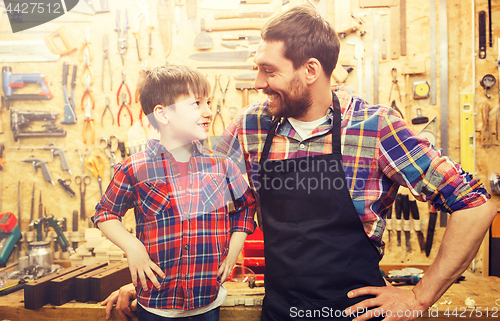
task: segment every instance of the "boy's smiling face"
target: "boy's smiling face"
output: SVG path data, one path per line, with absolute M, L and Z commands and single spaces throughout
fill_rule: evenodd
M 191 91 L 189 95 L 184 95 L 180 96 L 176 99 L 174 108 L 165 107 L 165 111 L 168 121 L 169 133 L 170 138 L 175 140 L 183 144 L 189 144 L 194 140 L 202 140 L 207 139 L 207 135 L 213 114 L 210 109 L 208 97 L 195 97 Z

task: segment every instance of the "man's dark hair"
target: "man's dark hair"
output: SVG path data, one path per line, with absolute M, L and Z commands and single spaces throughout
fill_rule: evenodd
M 326 75 L 330 77 L 337 63 L 340 49 L 340 42 L 336 32 L 331 24 L 320 16 L 317 10 L 307 5 L 300 5 L 292 8 L 276 16 L 268 21 L 261 30 L 261 36 L 263 40 L 268 42 L 279 41 L 284 41 L 284 57 L 292 61 L 294 69 L 298 68 L 306 62 L 309 58 L 316 58 L 321 64 Z
M 170 106 L 174 106 L 176 100 L 179 96 L 188 95 L 192 92 L 196 98 L 209 96 L 210 91 L 210 84 L 204 75 L 198 71 L 185 66 L 171 65 L 153 68 L 146 72 L 144 76 L 140 81 L 138 87 L 139 97 L 142 109 L 151 124 L 155 129 L 159 130 L 156 120 L 153 113 L 155 106 L 160 105 L 165 107 Z

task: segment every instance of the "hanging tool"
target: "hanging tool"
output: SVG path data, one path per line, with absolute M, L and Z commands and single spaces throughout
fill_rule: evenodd
M 31 200 L 30 215 L 29 227 L 29 231 L 32 231 L 32 224 L 31 224 L 34 220 L 34 212 L 35 194 L 35 183 L 33 183 L 32 196 Z
M 482 114 L 482 118 L 483 126 L 481 133 L 482 137 L 482 145 L 483 147 L 487 147 L 492 146 L 492 142 L 491 131 L 489 125 L 489 121 L 490 105 L 486 103 L 484 103 L 480 105 L 480 109 Z
M 481 59 L 485 59 L 486 57 L 486 37 L 487 39 L 486 32 L 486 12 L 483 10 L 479 12 L 478 22 L 479 32 L 478 39 L 479 37 L 479 53 L 478 57 Z
M 2 63 L 33 62 L 54 62 L 59 60 L 60 55 L 52 53 L 43 39 L 37 39 L 35 40 L 16 40 L 0 41 L 0 60 Z
M 152 26 L 150 16 L 149 9 L 149 5 L 147 1 L 145 0 L 136 0 L 136 3 L 139 9 L 139 14 L 136 20 L 136 32 L 134 35 L 136 38 L 136 44 L 138 52 L 138 57 L 140 62 L 141 61 L 138 42 L 139 34 L 140 20 L 144 19 L 147 27 L 148 35 L 148 55 L 151 55 L 152 48 L 151 41 L 151 36 L 154 26 Z
M 460 163 L 465 172 L 475 173 L 475 123 L 474 100 L 474 95 L 471 93 L 461 93 L 460 96 Z
M 248 98 L 249 94 L 249 90 L 256 90 L 257 92 L 257 89 L 255 89 L 254 83 L 246 82 L 240 82 L 235 84 L 235 88 L 242 91 L 242 104 L 241 108 L 244 108 L 248 106 L 249 104 L 249 100 Z
M 71 180 L 69 179 L 64 179 L 66 180 L 60 179 L 58 179 L 59 184 L 60 184 L 63 189 L 69 196 L 73 198 L 76 196 L 75 192 L 71 189 L 70 184 L 71 184 Z
M 8 212 L 0 214 L 0 265 L 5 264 L 13 250 L 16 243 L 20 240 L 22 235 L 20 229 L 16 226 L 17 220 L 13 213 Z
M 76 210 L 74 210 L 72 214 L 72 230 L 73 232 L 77 232 L 78 230 L 78 211 Z M 72 248 L 77 249 L 78 247 L 78 242 L 72 242 Z M 73 233 L 74 236 L 77 233 Z
M 388 249 L 391 250 L 391 233 L 393 229 L 393 224 L 392 215 L 393 205 L 391 205 L 386 216 L 386 226 L 388 233 Z
M 428 82 L 426 81 L 421 81 L 417 82 L 413 82 L 413 99 L 417 100 L 421 99 L 425 99 L 429 98 L 430 92 L 430 87 Z
M 80 194 L 81 203 L 80 206 L 80 217 L 81 221 L 86 219 L 85 200 L 86 192 L 86 188 L 90 183 L 91 179 L 90 177 L 86 175 L 87 176 L 83 176 L 83 180 L 81 176 L 76 176 L 75 178 L 75 182 L 78 186 L 79 184 Z M 83 189 L 82 187 L 83 184 Z
M 102 87 L 102 91 L 104 91 L 104 77 L 105 71 L 104 69 L 106 59 L 108 63 L 110 84 L 110 91 L 112 91 L 112 69 L 110 60 L 109 55 L 109 42 L 108 35 L 104 33 L 102 43 L 103 51 L 102 70 L 101 79 Z
M 432 206 L 429 202 L 430 209 L 429 216 L 429 220 L 427 233 L 425 249 L 426 256 L 429 257 L 432 246 L 435 228 L 437 217 L 437 212 L 433 205 Z
M 102 192 L 102 181 L 104 166 L 104 161 L 100 155 L 96 155 L 92 157 L 90 157 L 86 160 L 85 167 L 92 172 L 93 175 L 97 178 L 99 186 L 100 196 L 102 197 L 103 193 Z
M 354 57 L 357 61 L 357 76 L 358 86 L 357 91 L 359 96 L 361 97 L 365 97 L 363 91 L 363 68 L 364 47 L 363 40 L 360 38 L 357 37 L 349 39 L 346 40 L 346 44 L 353 45 L 355 46 L 355 53 Z
M 127 9 L 125 9 L 124 16 L 125 22 L 123 28 L 124 29 L 120 29 L 119 23 L 120 21 L 120 12 L 117 8 L 116 23 L 116 27 L 115 31 L 117 32 L 118 36 L 117 40 L 118 52 L 121 57 L 122 61 L 122 66 L 124 66 L 125 55 L 127 51 L 128 46 L 127 31 L 129 27 L 128 26 Z
M 414 229 L 417 235 L 418 242 L 422 253 L 425 249 L 425 241 L 423 233 L 421 229 L 422 229 L 419 213 L 418 206 L 416 201 L 412 194 L 411 196 L 410 194 L 409 207 L 412 216 Z
M 75 95 L 74 91 L 76 86 L 77 68 L 77 64 L 74 64 L 73 66 L 73 70 L 71 82 L 71 93 L 70 102 L 72 107 L 75 112 L 75 120 L 76 118 L 76 106 L 75 101 L 74 99 Z
M 61 124 L 75 124 L 77 119 L 76 114 L 74 109 L 71 105 L 69 98 L 67 86 L 67 79 L 69 68 L 69 67 L 68 63 L 64 62 L 63 65 L 62 86 L 63 86 L 64 108 L 64 118 L 61 122 Z
M 436 23 L 437 19 L 436 12 L 436 0 L 431 0 L 430 3 L 430 46 L 431 50 L 430 55 L 430 83 L 431 81 L 430 88 L 430 101 L 431 105 L 437 105 L 437 28 Z
M 40 73 L 22 73 L 16 74 L 12 73 L 12 68 L 8 66 L 2 66 L 2 88 L 4 93 L 4 97 L 2 97 L 2 101 L 5 101 L 5 105 L 8 111 L 10 107 L 10 101 L 25 100 L 48 100 L 54 98 L 48 87 L 46 81 L 45 83 L 44 76 Z M 38 83 L 42 89 L 39 93 L 29 94 L 14 94 L 14 88 L 23 88 L 26 83 Z
M 496 82 L 496 78 L 491 74 L 487 74 L 481 79 L 480 84 L 485 90 L 485 96 L 489 99 L 491 98 L 491 94 L 490 96 L 487 92 L 491 87 L 492 89 Z
M 86 26 L 84 30 L 84 41 L 80 49 L 79 58 L 80 62 L 81 60 L 82 62 L 85 55 L 88 55 L 89 59 L 89 61 L 92 61 L 93 59 L 92 51 L 91 48 L 90 43 L 91 45 L 90 38 L 90 33 L 89 26 Z
M 385 12 L 378 10 L 372 11 L 361 14 L 366 15 L 370 14 L 373 15 L 373 75 L 373 104 L 379 104 L 379 59 L 380 53 L 379 36 L 380 16 L 387 15 Z M 366 88 L 367 91 L 372 89 L 370 88 Z
M 396 223 L 397 241 L 397 246 L 400 247 L 401 245 L 401 233 L 403 225 L 402 222 L 401 217 L 403 204 L 402 203 L 402 196 L 401 194 L 397 194 L 397 195 L 394 206 L 395 208 Z
M 89 127 L 90 127 L 91 133 L 91 142 L 94 143 L 95 141 L 95 135 L 94 120 L 92 117 L 92 111 L 94 108 L 94 101 L 92 96 L 88 94 L 87 99 L 87 104 L 85 108 L 84 128 L 83 129 L 83 140 L 86 145 L 87 141 L 86 132 L 87 132 Z M 86 95 L 84 93 L 84 97 L 82 97 L 82 110 L 83 108 L 83 99 Z M 88 83 L 89 79 L 88 81 L 87 79 L 87 85 Z M 92 104 L 91 106 L 91 102 L 92 100 Z
M 120 125 L 120 117 L 123 107 L 125 107 L 130 117 L 131 123 L 131 127 L 133 124 L 133 116 L 131 111 L 129 107 L 130 100 L 129 98 L 129 103 L 127 103 L 127 97 L 125 93 L 122 93 L 121 95 L 121 99 L 122 103 L 121 103 L 117 117 L 117 122 L 119 127 Z
M 223 130 L 224 131 L 225 129 L 225 125 L 221 112 L 221 107 L 220 100 L 218 100 L 217 105 L 216 113 L 215 113 L 212 124 L 212 133 L 215 137 L 215 123 L 217 119 L 217 117 L 218 115 L 222 124 Z
M 164 50 L 164 54 L 165 58 L 169 56 L 172 46 L 172 36 L 171 19 L 170 14 L 171 16 L 171 10 L 170 1 L 164 0 L 159 0 L 157 3 L 157 9 L 159 29 L 161 39 Z
M 392 83 L 390 91 L 389 99 L 387 100 L 391 101 L 392 92 L 394 88 L 394 86 L 397 90 L 399 95 L 399 99 L 401 103 L 402 102 L 402 98 L 399 87 L 397 77 L 397 70 L 396 68 L 392 68 L 391 72 L 392 78 Z
M 131 104 L 132 99 L 130 90 L 126 82 L 126 74 L 124 70 L 122 73 L 122 81 L 117 92 L 117 102 L 118 106 L 120 104 L 119 99 L 121 92 L 122 88 L 125 88 L 127 92 L 129 99 L 128 105 L 129 104 Z
M 498 195 L 500 194 L 500 174 L 498 173 L 490 173 L 489 178 L 491 192 Z
M 33 155 L 31 155 L 30 158 L 21 160 L 19 161 L 30 163 L 32 163 L 33 168 L 36 175 L 36 173 L 38 168 L 41 168 L 44 179 L 48 182 L 55 186 L 55 184 L 50 171 L 47 164 L 47 161 L 37 158 Z
M 82 176 L 84 175 L 84 160 L 87 154 L 90 151 L 87 147 L 82 154 L 79 149 L 75 149 L 75 153 L 77 153 L 79 157 L 80 160 Z
M 84 84 L 85 84 L 85 90 L 82 97 L 81 102 L 81 106 L 82 110 L 85 110 L 84 104 L 85 100 L 86 97 L 87 99 L 87 106 L 91 104 L 91 108 L 94 109 L 95 109 L 95 101 L 92 92 L 91 87 L 90 89 L 91 83 L 91 79 L 90 75 L 87 75 L 87 77 Z
M 116 158 L 115 153 L 118 149 L 119 143 L 118 139 L 115 135 L 111 135 L 108 140 L 106 137 L 101 137 L 99 144 L 100 149 L 104 151 L 110 162 L 110 179 L 112 179 L 114 175 L 114 168 L 116 165 Z
M 440 50 L 440 123 L 440 136 L 442 155 L 448 156 L 448 103 L 449 99 L 448 82 L 448 44 L 449 46 L 448 37 L 447 0 L 439 0 L 439 28 Z
M 196 37 L 194 42 L 194 46 L 196 49 L 203 50 L 209 49 L 213 48 L 213 42 L 211 37 L 207 32 L 205 26 L 205 19 L 201 17 L 200 22 L 200 32 Z
M 102 114 L 101 119 L 101 126 L 104 127 L 103 122 L 104 115 L 105 115 L 108 110 L 109 112 L 109 114 L 112 119 L 112 125 L 114 125 L 114 120 L 115 122 L 114 116 L 110 107 L 110 102 L 109 97 L 106 96 L 105 99 L 105 108 Z
M 197 0 L 186 0 L 186 8 L 187 16 L 191 26 L 195 33 L 197 33 L 196 17 L 197 15 Z
M 84 59 L 84 65 L 82 73 L 80 76 L 80 81 L 81 79 L 82 84 L 86 85 L 86 82 L 88 78 L 89 80 L 89 85 L 93 85 L 94 81 L 93 73 L 92 68 L 90 56 L 90 51 L 84 50 L 84 56 L 83 61 Z
M 488 15 L 489 33 L 489 44 L 490 48 L 493 47 L 492 29 L 492 13 L 491 4 L 491 0 L 488 0 Z
M 10 111 L 10 116 L 11 128 L 14 137 L 14 141 L 16 141 L 20 138 L 35 137 L 65 137 L 67 132 L 54 124 L 57 118 L 58 113 L 50 111 L 36 111 L 20 110 L 13 107 Z M 22 129 L 31 123 L 31 121 L 45 121 L 48 123 L 42 126 L 46 128 L 44 131 L 29 131 Z
M 65 27 L 61 27 L 49 35 L 43 38 L 48 48 L 53 54 L 60 55 L 65 55 L 71 53 L 76 50 L 77 50 L 77 46 L 73 43 L 73 39 Z M 64 46 L 62 49 L 60 46 L 61 42 Z
M 174 0 L 174 6 L 175 4 L 174 13 L 176 28 L 176 33 L 178 34 L 180 30 L 181 18 L 181 11 L 182 5 L 183 5 L 181 0 Z
M 386 25 L 386 21 L 383 21 L 382 26 L 382 36 L 381 43 L 382 41 L 381 50 L 381 56 L 383 60 L 387 59 L 387 38 Z
M 226 93 L 228 89 L 230 81 L 230 76 L 226 74 L 227 75 L 220 75 L 217 77 L 217 81 L 222 94 L 222 106 L 225 106 L 225 99 Z M 221 82 L 221 78 L 226 78 L 227 81 L 226 82 L 222 81 L 222 84 Z
M 429 121 L 428 117 L 423 116 L 422 113 L 422 109 L 420 108 L 416 108 L 417 117 L 416 115 L 416 117 L 412 119 L 412 124 L 424 124 L 428 122 Z
M 405 236 L 405 246 L 406 252 L 411 252 L 411 237 L 410 233 L 411 229 L 410 212 L 409 195 L 402 195 L 402 202 L 403 220 L 404 218 L 403 225 L 403 229 Z
M 67 156 L 65 152 L 66 150 L 62 148 L 55 145 L 55 143 L 50 143 L 45 146 L 41 147 L 31 147 L 27 146 L 9 147 L 12 149 L 29 149 L 33 150 L 36 149 L 50 151 L 51 153 L 52 159 L 52 163 L 54 160 L 57 155 L 60 159 L 62 171 L 67 171 L 70 175 L 72 174 Z

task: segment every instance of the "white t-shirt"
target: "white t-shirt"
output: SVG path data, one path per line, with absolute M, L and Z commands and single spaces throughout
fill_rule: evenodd
M 188 317 L 202 314 L 210 311 L 218 307 L 224 303 L 227 297 L 227 289 L 221 284 L 216 300 L 210 304 L 205 306 L 193 309 L 188 310 L 178 309 L 158 309 L 146 307 L 141 305 L 145 310 L 156 315 L 169 318 L 175 318 Z
M 308 138 L 315 128 L 316 128 L 328 119 L 326 115 L 321 118 L 310 122 L 306 122 L 298 120 L 294 118 L 288 118 L 288 120 L 297 133 L 298 133 L 302 140 L 304 140 Z

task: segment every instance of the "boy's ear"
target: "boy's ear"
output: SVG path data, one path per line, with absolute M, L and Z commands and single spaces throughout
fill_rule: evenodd
M 169 119 L 168 118 L 165 107 L 161 105 L 156 105 L 154 108 L 153 113 L 156 120 L 159 124 L 163 124 L 164 125 L 168 124 Z

